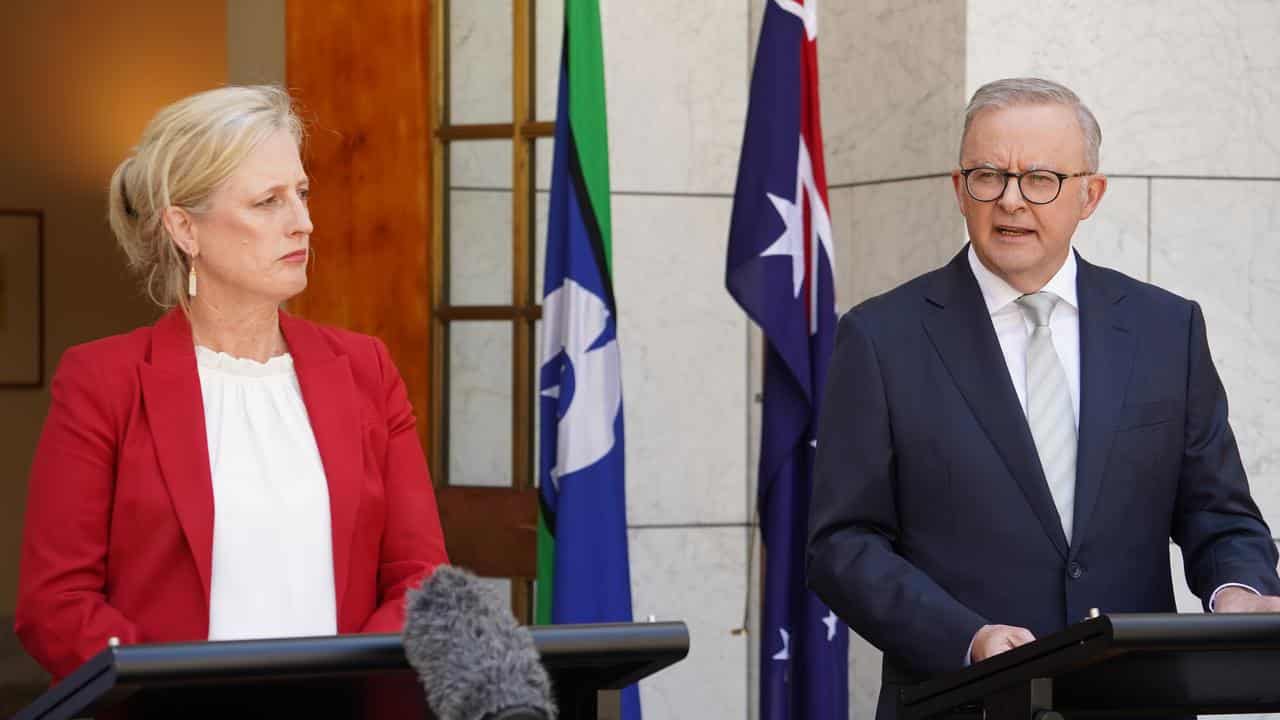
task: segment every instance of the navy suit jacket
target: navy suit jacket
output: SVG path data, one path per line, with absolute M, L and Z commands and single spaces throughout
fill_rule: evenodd
M 1192 301 L 1078 259 L 1081 389 L 1073 543 L 1068 545 L 976 279 L 968 265 L 965 248 L 946 266 L 859 305 L 841 319 L 822 406 L 807 550 L 808 584 L 841 618 L 886 655 L 879 717 L 892 716 L 894 685 L 961 668 L 975 631 L 987 623 L 1023 626 L 1042 637 L 1082 619 L 1094 606 L 1105 612 L 1172 612 L 1175 608 L 1169 558 L 1170 537 L 1183 549 L 1188 585 L 1204 601 L 1222 583 L 1244 583 L 1271 595 L 1280 592 L 1275 544 L 1253 500 L 1228 419 L 1226 396 L 1209 353 L 1201 309 Z

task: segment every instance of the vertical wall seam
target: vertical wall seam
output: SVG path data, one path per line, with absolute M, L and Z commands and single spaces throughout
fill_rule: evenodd
M 1151 256 L 1152 252 L 1151 245 L 1151 188 L 1153 181 L 1152 177 L 1147 175 L 1147 282 L 1151 283 L 1156 282 L 1156 278 L 1151 277 Z

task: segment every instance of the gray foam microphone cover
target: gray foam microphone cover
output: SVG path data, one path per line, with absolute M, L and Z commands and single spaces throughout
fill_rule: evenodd
M 410 591 L 406 598 L 406 622 L 401 636 L 406 656 L 418 675 L 429 705 L 440 720 L 461 720 L 546 718 L 552 720 L 557 716 L 550 681 L 528 630 L 520 626 L 507 608 L 502 607 L 471 572 L 450 566 L 441 566 L 418 588 Z

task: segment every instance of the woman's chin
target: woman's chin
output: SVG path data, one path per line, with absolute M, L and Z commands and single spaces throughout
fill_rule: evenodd
M 307 286 L 307 282 L 305 276 L 301 281 L 292 285 L 286 292 L 282 302 L 290 300 L 303 292 Z
M 280 282 L 276 284 L 263 294 L 268 296 L 278 304 L 282 304 L 292 299 L 303 292 L 307 286 L 307 278 L 304 276 L 298 279 L 291 279 L 287 282 Z

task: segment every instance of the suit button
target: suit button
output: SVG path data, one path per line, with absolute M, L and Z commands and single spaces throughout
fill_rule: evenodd
M 1079 579 L 1084 575 L 1084 570 L 1082 566 L 1075 562 L 1071 562 L 1068 567 L 1068 573 L 1071 579 Z

